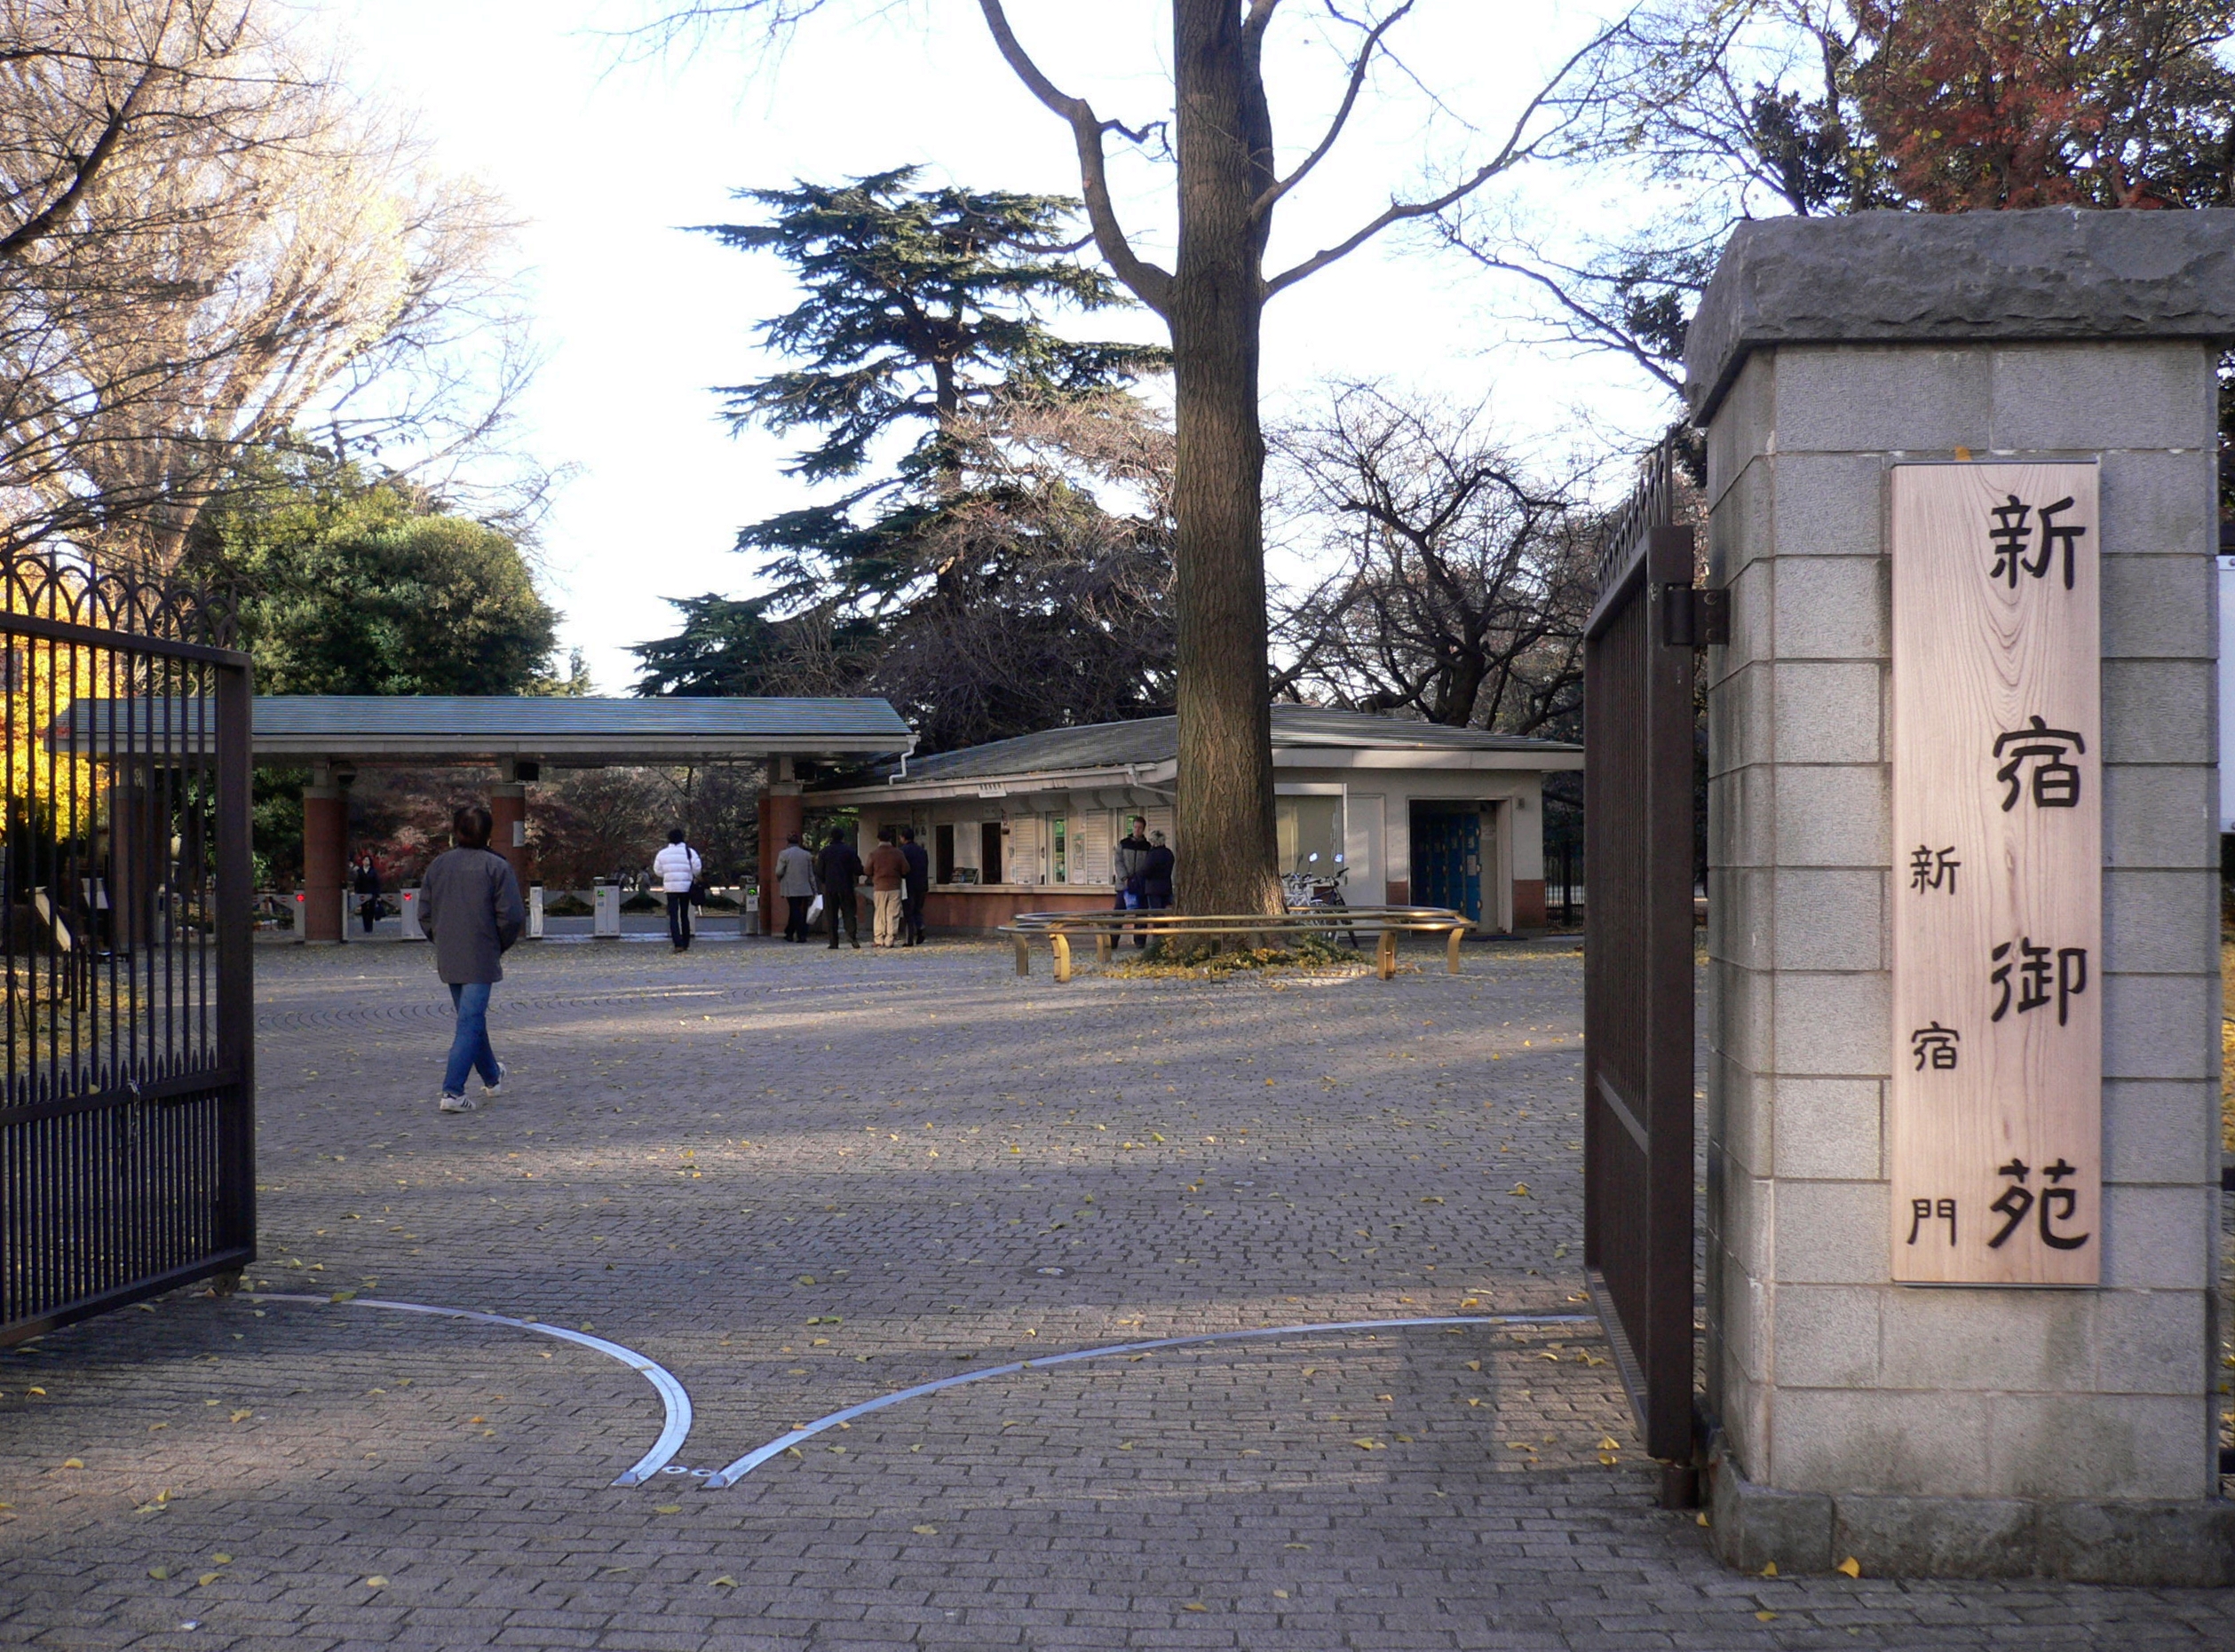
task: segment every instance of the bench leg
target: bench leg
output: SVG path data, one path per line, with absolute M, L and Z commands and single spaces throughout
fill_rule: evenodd
M 1066 937 L 1059 933 L 1050 936 L 1055 960 L 1055 978 L 1058 983 L 1068 983 L 1072 977 L 1072 960 L 1070 945 Z
M 1097 950 L 1098 962 L 1106 966 L 1112 955 L 1112 938 L 1106 931 L 1098 931 L 1095 937 Z
M 1393 978 L 1396 968 L 1396 937 L 1394 931 L 1384 930 L 1380 936 L 1377 950 L 1377 974 L 1379 978 L 1385 981 Z
M 1015 938 L 1015 974 L 1019 976 L 1027 976 L 1029 973 L 1029 946 L 1028 937 L 1019 936 Z
M 1455 976 L 1461 973 L 1461 945 L 1464 932 L 1455 928 L 1449 935 L 1447 947 L 1447 973 Z

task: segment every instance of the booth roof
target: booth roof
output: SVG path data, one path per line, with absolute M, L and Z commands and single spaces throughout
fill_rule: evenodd
M 900 785 L 936 785 L 970 779 L 1152 767 L 1177 761 L 1177 718 L 1168 716 L 1055 729 L 908 761 L 904 779 L 895 771 L 892 778 Z M 1490 752 L 1554 757 L 1581 753 L 1579 745 L 1463 729 L 1386 715 L 1295 705 L 1274 705 L 1271 709 L 1272 747 L 1348 748 L 1431 753 Z M 1571 767 L 1573 763 L 1560 762 L 1547 766 Z

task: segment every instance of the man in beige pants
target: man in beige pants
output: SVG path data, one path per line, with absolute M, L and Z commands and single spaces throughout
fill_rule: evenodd
M 868 858 L 867 869 L 872 889 L 874 903 L 874 945 L 879 948 L 896 947 L 901 944 L 907 860 L 894 841 L 894 829 L 889 826 L 880 829 L 878 845 Z

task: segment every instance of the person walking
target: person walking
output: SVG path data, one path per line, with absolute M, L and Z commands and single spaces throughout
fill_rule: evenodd
M 874 945 L 882 949 L 899 945 L 902 931 L 902 916 L 908 864 L 895 842 L 895 829 L 889 826 L 880 829 L 878 844 L 869 856 L 867 866 L 872 890 L 875 917 Z
M 1173 903 L 1176 857 L 1167 842 L 1165 834 L 1161 830 L 1150 834 L 1150 850 L 1143 870 L 1144 909 L 1153 912 L 1170 909 Z
M 1129 834 L 1118 843 L 1113 856 L 1114 881 L 1116 886 L 1115 907 L 1121 910 L 1140 910 L 1145 903 L 1145 870 L 1152 846 L 1146 835 L 1145 818 L 1137 814 L 1131 818 Z M 1137 947 L 1145 946 L 1145 934 L 1136 929 L 1133 941 Z
M 911 946 L 923 944 L 926 937 L 923 914 L 928 893 L 930 867 L 928 853 L 917 841 L 914 826 L 902 826 L 900 831 L 900 849 L 907 863 L 902 919 L 907 937 L 904 944 Z
M 689 950 L 693 931 L 692 898 L 702 869 L 702 858 L 687 845 L 685 831 L 678 826 L 669 831 L 667 845 L 654 858 L 653 872 L 660 880 L 665 898 L 670 936 L 675 952 L 681 952 Z
M 808 910 L 818 889 L 813 856 L 803 847 L 801 834 L 794 833 L 788 835 L 786 847 L 778 854 L 774 866 L 778 892 L 786 901 L 788 908 L 784 933 L 786 942 L 804 943 L 808 938 Z
M 384 913 L 380 898 L 382 892 L 381 881 L 374 858 L 369 851 L 360 855 L 353 877 L 353 891 L 360 900 L 360 913 L 365 934 L 373 934 L 376 921 Z
M 464 1094 L 469 1072 L 479 1072 L 486 1098 L 499 1095 L 506 1070 L 495 1057 L 486 1025 L 492 985 L 503 979 L 501 955 L 517 941 L 526 924 L 526 913 L 516 876 L 508 861 L 487 848 L 494 819 L 488 808 L 477 804 L 457 809 L 453 817 L 454 847 L 431 862 L 422 879 L 418 910 L 421 926 L 431 944 L 439 978 L 449 987 L 457 1019 L 438 1105 L 446 1113 L 473 1111 L 480 1103 Z
M 860 949 L 860 921 L 855 907 L 855 886 L 863 874 L 863 865 L 842 830 L 834 828 L 815 865 L 823 896 L 830 950 L 836 950 L 841 925 L 845 927 L 852 947 Z

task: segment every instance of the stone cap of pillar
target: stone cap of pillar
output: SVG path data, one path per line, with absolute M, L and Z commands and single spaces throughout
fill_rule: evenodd
M 1695 423 L 1705 424 L 1737 376 L 1749 350 L 1788 344 L 2235 338 L 2235 209 L 2103 210 L 2053 208 L 1943 215 L 1891 211 L 1749 221 L 1735 229 L 1690 327 L 1685 345 L 1686 395 Z

